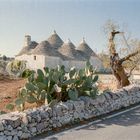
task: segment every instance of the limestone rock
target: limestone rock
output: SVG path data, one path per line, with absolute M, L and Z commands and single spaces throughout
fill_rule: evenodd
M 36 127 L 31 127 L 30 130 L 32 133 L 36 133 L 37 130 Z
M 7 139 L 6 136 L 0 136 L 0 140 L 6 140 Z
M 37 130 L 40 131 L 45 128 L 43 121 L 42 123 L 37 124 Z
M 98 96 L 96 100 L 97 102 L 97 104 L 103 104 L 106 100 L 105 96 L 103 94 L 99 96 Z
M 22 131 L 18 131 L 17 136 L 21 137 L 23 133 Z
M 2 132 L 0 132 L 0 136 L 3 136 L 5 134 Z
M 22 117 L 22 121 L 26 126 L 28 123 L 28 118 L 26 114 Z
M 11 133 L 12 137 L 13 136 L 17 134 L 17 130 L 12 130 Z
M 15 135 L 13 138 L 13 140 L 19 140 L 18 136 Z
M 26 139 L 31 137 L 32 136 L 28 133 L 23 133 L 21 137 L 21 139 Z
M 11 132 L 10 132 L 6 130 L 5 129 L 4 134 L 8 136 L 11 135 Z
M 7 139 L 8 140 L 12 140 L 12 136 L 8 136 Z
M 3 131 L 4 129 L 4 127 L 1 121 L 0 124 L 0 131 Z
M 11 130 L 9 131 L 13 130 L 12 126 L 10 125 L 9 125 L 7 126 L 7 130 Z

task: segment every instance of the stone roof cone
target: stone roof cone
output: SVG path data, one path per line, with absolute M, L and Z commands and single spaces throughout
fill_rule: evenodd
M 58 57 L 57 56 L 59 57 L 59 53 L 53 48 L 51 46 L 49 42 L 47 41 L 42 41 L 42 42 L 38 44 L 34 50 L 33 49 L 32 54 L 43 55 L 54 56 Z
M 74 44 L 72 43 L 70 39 L 68 39 L 58 50 L 61 54 L 70 58 L 78 60 L 84 60 L 84 58 L 74 49 L 76 48 Z
M 85 56 L 85 57 L 90 58 L 90 56 L 96 56 L 97 57 L 96 53 L 91 49 L 87 43 L 86 44 L 85 38 L 83 38 L 79 45 L 76 49 L 80 52 L 86 55 Z
M 67 56 L 71 58 L 74 58 L 75 50 L 75 46 L 74 45 L 70 40 L 69 38 L 58 50 L 62 55 Z
M 53 33 L 47 40 L 51 45 L 52 46 L 56 49 L 58 49 L 60 46 L 61 48 L 61 46 L 63 43 L 63 41 L 56 32 L 55 29 Z

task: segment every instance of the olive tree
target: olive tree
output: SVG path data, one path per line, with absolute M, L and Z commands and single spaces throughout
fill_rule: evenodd
M 129 78 L 132 72 L 132 70 L 137 66 L 135 64 L 134 66 L 130 71 L 129 74 L 126 71 L 123 65 L 126 61 L 128 61 L 132 64 L 137 63 L 134 61 L 139 61 L 139 59 L 136 59 L 139 53 L 140 53 L 140 49 L 139 46 L 135 47 L 137 49 L 133 49 L 134 51 L 121 58 L 120 59 L 120 54 L 118 52 L 116 48 L 115 39 L 116 35 L 122 35 L 125 42 L 128 47 L 129 47 L 126 38 L 125 40 L 124 32 L 121 32 L 119 26 L 116 24 L 110 21 L 109 21 L 105 24 L 104 28 L 107 34 L 108 32 L 109 34 L 109 42 L 108 47 L 110 59 L 110 66 L 112 70 L 112 72 L 115 77 L 117 81 L 117 87 L 120 88 L 126 86 L 130 84 Z

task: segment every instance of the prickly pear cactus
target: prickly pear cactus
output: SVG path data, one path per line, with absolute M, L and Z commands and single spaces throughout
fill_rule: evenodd
M 58 66 L 58 67 L 54 69 L 44 68 L 44 71 L 38 69 L 36 73 L 31 73 L 31 74 L 28 78 L 28 80 L 24 87 L 20 90 L 18 97 L 15 102 L 14 105 L 15 105 L 22 110 L 23 110 L 24 107 L 26 103 L 35 103 L 39 106 L 43 104 L 52 104 L 56 103 L 53 101 L 66 101 L 70 99 L 71 100 L 76 100 L 81 96 L 89 96 L 93 98 L 95 98 L 98 92 L 98 88 L 96 87 L 96 83 L 98 79 L 98 75 L 94 75 L 94 70 L 92 66 L 89 62 L 87 62 L 86 67 L 83 69 L 78 70 L 74 68 L 72 68 L 67 72 L 65 71 L 65 67 L 63 66 Z M 16 64 L 12 63 L 10 65 L 12 68 L 12 70 L 21 66 L 21 62 L 17 62 Z M 7 107 L 12 108 L 13 108 L 12 104 L 11 104 Z

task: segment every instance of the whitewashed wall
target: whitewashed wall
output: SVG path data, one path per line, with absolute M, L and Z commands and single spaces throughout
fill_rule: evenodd
M 45 67 L 45 56 L 41 55 L 29 55 L 23 54 L 25 55 L 18 56 L 14 59 L 20 60 L 24 60 L 27 61 L 27 68 L 34 70 L 40 69 L 44 69 L 42 68 Z M 34 56 L 36 56 L 36 60 L 34 60 Z
M 97 70 L 103 69 L 103 65 L 101 60 L 97 57 L 95 57 L 91 56 L 90 61 L 90 63 L 94 66 L 92 67 L 97 68 Z
M 58 57 L 49 56 L 39 55 L 29 55 L 23 54 L 25 55 L 18 56 L 14 59 L 20 60 L 24 60 L 27 61 L 27 68 L 34 70 L 41 69 L 45 68 L 43 67 L 48 67 L 53 68 L 57 66 L 57 65 L 61 65 L 62 64 L 62 60 Z M 36 56 L 36 60 L 34 60 L 34 56 Z
M 80 61 L 70 60 L 68 61 L 63 61 L 63 63 L 62 63 L 66 68 L 66 70 L 70 69 L 71 67 L 75 67 L 77 69 L 84 68 L 86 64 L 86 62 L 84 61 Z
M 22 61 L 23 60 L 27 62 L 26 64 L 28 69 L 29 68 L 30 68 L 28 60 L 32 59 L 31 58 L 31 56 L 29 55 L 23 54 L 25 55 L 17 56 L 14 58 L 17 60 L 21 60 Z
M 62 65 L 64 65 L 66 70 L 70 70 L 68 69 L 70 68 L 69 61 L 62 61 Z
M 62 65 L 62 61 L 61 58 L 57 57 L 49 56 L 45 56 L 45 66 L 50 68 L 54 68 L 58 66 L 58 65 Z
M 50 56 L 38 55 L 29 55 L 23 54 L 25 55 L 18 56 L 17 55 L 15 59 L 19 60 L 23 60 L 27 61 L 27 68 L 34 70 L 41 69 L 43 69 L 45 67 L 55 68 L 58 65 L 63 65 L 65 66 L 67 70 L 71 68 L 72 67 L 76 67 L 77 69 L 84 68 L 86 64 L 86 61 L 82 61 L 74 60 L 63 61 L 61 58 L 57 57 Z M 90 63 L 94 66 L 93 67 L 97 68 L 97 70 L 99 70 L 103 68 L 102 62 L 99 58 L 95 57 L 91 57 L 90 59 Z M 36 56 L 36 60 L 34 60 L 34 56 Z
M 69 63 L 70 67 L 74 67 L 78 69 L 84 68 L 86 64 L 86 61 L 77 61 L 71 60 L 73 61 L 69 61 Z

